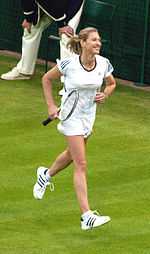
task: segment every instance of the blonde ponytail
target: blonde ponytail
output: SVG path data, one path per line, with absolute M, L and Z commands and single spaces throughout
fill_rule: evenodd
M 75 53 L 76 54 L 81 54 L 82 49 L 81 48 L 80 40 L 78 35 L 76 35 L 72 37 L 69 41 L 67 45 L 67 47 L 70 51 Z

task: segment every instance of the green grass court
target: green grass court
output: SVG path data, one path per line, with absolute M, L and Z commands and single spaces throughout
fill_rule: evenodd
M 94 132 L 88 143 L 87 154 L 89 168 L 88 175 L 89 198 L 92 210 L 97 209 L 105 215 L 109 215 L 113 219 L 109 224 L 91 231 L 85 232 L 80 230 L 80 215 L 72 182 L 72 166 L 54 178 L 55 191 L 51 193 L 47 190 L 45 197 L 42 201 L 35 201 L 32 196 L 32 188 L 36 178 L 36 168 L 41 165 L 48 166 L 65 147 L 64 137 L 56 131 L 56 121 L 45 127 L 40 124 L 47 115 L 47 109 L 42 95 L 41 80 L 44 70 L 44 66 L 37 66 L 35 78 L 28 81 L 0 81 L 0 160 L 1 164 L 0 175 L 0 254 L 127 254 L 150 254 L 150 170 L 150 96 L 148 92 L 118 85 L 114 94 L 98 111 Z M 0 73 L 6 72 L 15 64 L 17 60 L 0 56 Z M 58 99 L 59 82 L 56 82 L 55 95 Z

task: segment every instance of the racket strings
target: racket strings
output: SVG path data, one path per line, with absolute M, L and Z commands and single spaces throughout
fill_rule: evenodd
M 71 92 L 68 96 L 64 102 L 61 107 L 60 115 L 60 119 L 63 121 L 67 120 L 72 114 L 74 111 L 77 105 L 79 98 L 79 93 L 75 90 Z

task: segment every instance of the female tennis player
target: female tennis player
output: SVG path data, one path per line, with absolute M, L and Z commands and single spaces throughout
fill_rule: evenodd
M 74 166 L 74 173 L 73 177 L 75 190 L 81 213 L 81 230 L 88 230 L 100 226 L 110 221 L 110 217 L 100 215 L 91 210 L 88 199 L 87 182 L 87 164 L 85 148 L 88 138 L 92 132 L 93 125 L 95 120 L 96 112 L 96 105 L 99 103 L 103 103 L 112 93 L 115 88 L 116 84 L 115 80 L 112 74 L 113 68 L 108 59 L 107 59 L 99 55 L 101 47 L 101 39 L 97 30 L 94 28 L 89 27 L 80 31 L 79 35 L 71 38 L 68 46 L 75 54 L 70 58 L 63 60 L 58 60 L 57 65 L 45 74 L 42 80 L 45 99 L 47 104 L 49 117 L 52 119 L 58 118 L 59 114 L 63 114 L 63 112 L 58 113 L 59 110 L 55 103 L 52 93 L 52 81 L 58 78 L 62 75 L 64 75 L 65 92 L 62 98 L 61 108 L 65 109 L 65 102 L 68 95 L 72 91 L 76 90 L 77 98 L 73 110 L 71 105 L 69 110 L 73 111 L 65 121 L 60 120 L 58 127 L 59 132 L 63 133 L 66 138 L 68 146 L 65 151 L 60 154 L 49 168 L 41 167 L 37 168 L 37 181 L 33 189 L 33 194 L 36 199 L 42 199 L 45 192 L 46 188 L 50 183 L 52 177 L 65 168 L 73 162 Z M 105 88 L 101 91 L 100 91 L 103 81 L 105 81 Z M 66 112 L 70 106 L 67 104 Z

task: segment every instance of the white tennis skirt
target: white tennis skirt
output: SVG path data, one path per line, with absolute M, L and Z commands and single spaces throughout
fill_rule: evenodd
M 58 131 L 66 136 L 70 136 L 83 135 L 86 139 L 92 132 L 92 131 L 95 119 L 95 112 L 91 113 L 93 114 L 87 114 L 85 113 L 79 116 L 75 115 L 75 116 L 73 115 L 68 119 L 65 121 L 60 121 L 57 126 Z

